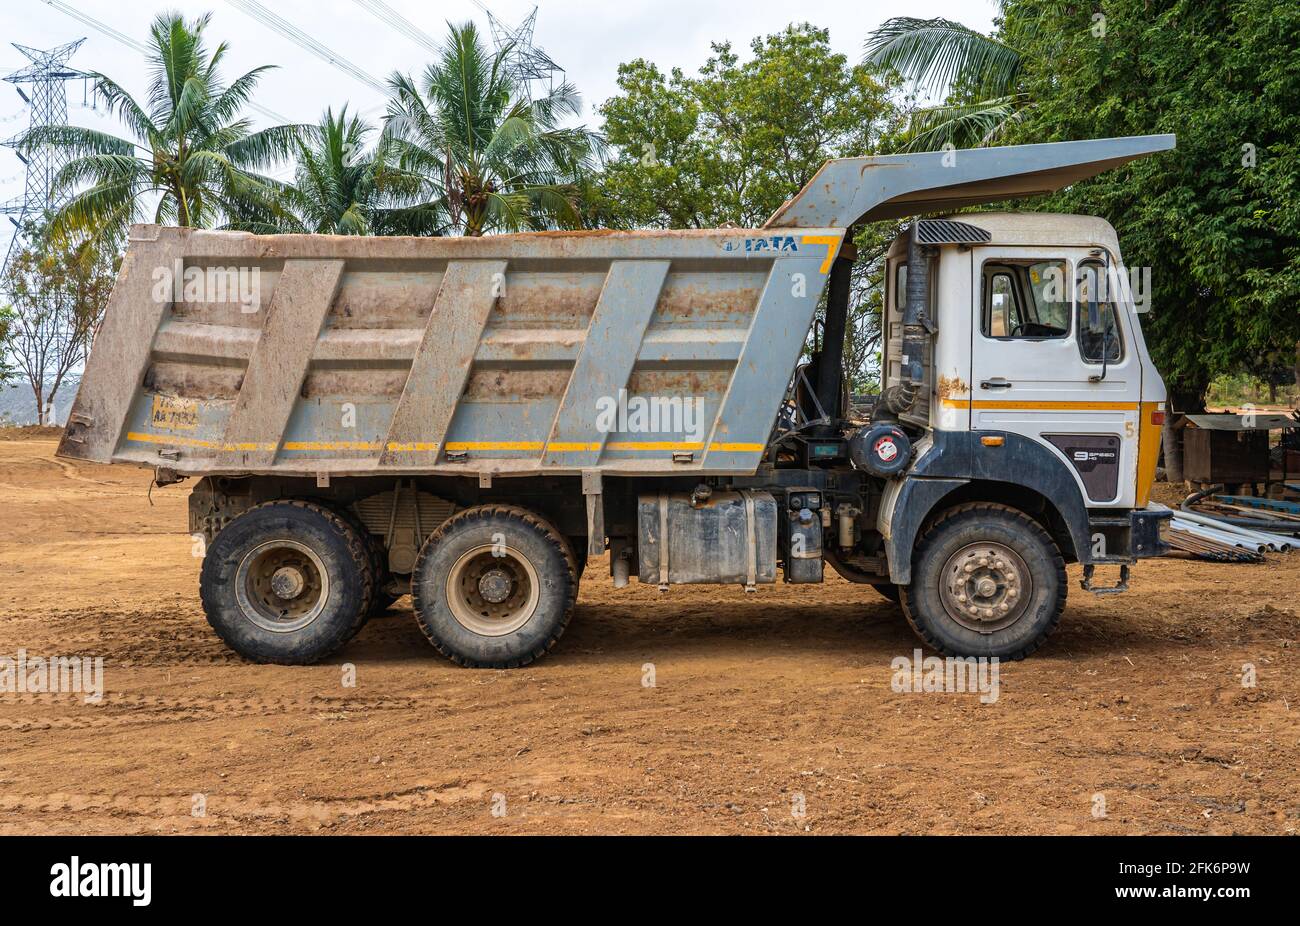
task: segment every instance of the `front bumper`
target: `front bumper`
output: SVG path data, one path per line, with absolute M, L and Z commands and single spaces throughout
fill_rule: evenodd
M 1163 556 L 1170 550 L 1164 535 L 1174 512 L 1165 507 L 1148 507 L 1127 512 L 1105 511 L 1092 511 L 1088 521 L 1094 542 L 1087 555 L 1081 558 L 1085 564 L 1129 564 L 1139 559 Z
M 1169 552 L 1170 548 L 1166 540 L 1167 531 L 1174 513 L 1166 508 L 1158 509 L 1148 508 L 1131 512 L 1130 543 L 1130 552 L 1134 559 L 1163 556 Z

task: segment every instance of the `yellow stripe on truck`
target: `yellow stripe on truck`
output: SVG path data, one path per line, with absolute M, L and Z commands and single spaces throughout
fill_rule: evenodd
M 1153 419 L 1156 413 L 1164 411 L 1164 402 L 1142 402 L 1139 418 L 1138 455 L 1136 482 L 1136 507 L 1144 509 L 1149 502 L 1151 491 L 1155 478 L 1162 436 L 1162 424 L 1156 424 Z
M 1055 401 L 1049 400 L 1035 401 L 988 400 L 952 399 L 948 398 L 943 400 L 944 407 L 958 409 L 972 408 L 990 410 L 1032 410 L 1065 411 L 1093 410 L 1102 411 L 1136 411 L 1140 407 L 1138 402 L 1110 401 Z
M 375 442 L 353 441 L 289 441 L 279 448 L 271 444 L 248 443 L 230 444 L 185 437 L 130 431 L 126 436 L 128 440 L 135 442 L 231 451 L 252 451 L 264 449 L 307 452 L 336 451 L 375 451 L 386 448 L 389 452 L 432 452 L 438 450 L 438 443 L 414 442 L 390 442 L 385 445 Z M 546 444 L 542 442 L 501 441 L 497 442 L 448 442 L 445 448 L 450 451 L 542 451 L 565 453 L 590 452 L 602 450 L 600 443 L 574 442 L 558 442 Z M 697 442 L 648 441 L 633 442 L 609 442 L 604 449 L 614 451 L 699 451 L 705 449 L 705 444 Z M 751 442 L 711 442 L 707 449 L 717 452 L 763 452 L 766 444 Z

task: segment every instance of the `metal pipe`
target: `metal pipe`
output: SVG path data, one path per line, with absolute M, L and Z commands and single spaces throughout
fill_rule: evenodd
M 1198 523 L 1182 521 L 1178 526 L 1182 529 L 1195 535 L 1227 544 L 1261 552 L 1273 549 L 1272 545 L 1248 536 L 1218 530 Z
M 1264 531 L 1243 527 L 1233 522 L 1223 520 L 1196 512 L 1183 510 L 1175 513 L 1175 518 L 1200 524 L 1209 528 L 1233 534 L 1238 534 L 1260 540 L 1279 548 L 1281 544 L 1286 544 L 1287 549 L 1291 549 L 1294 545 L 1294 540 L 1272 532 Z
M 903 331 L 900 361 L 900 383 L 883 391 L 878 407 L 886 414 L 873 416 L 873 421 L 886 421 L 908 411 L 914 403 L 923 385 L 925 360 L 929 353 L 930 337 L 933 327 L 928 315 L 929 303 L 929 250 L 919 241 L 919 220 L 912 222 L 908 242 L 906 300 L 903 317 Z
M 1287 531 L 1288 525 L 1282 523 L 1282 519 L 1272 518 L 1249 518 L 1223 515 L 1220 520 L 1240 527 L 1273 532 L 1279 531 L 1288 532 L 1300 531 L 1299 527 L 1291 531 Z M 1194 513 L 1190 506 L 1210 495 L 1220 493 L 1224 487 L 1220 484 L 1195 492 L 1188 496 L 1181 504 L 1181 511 L 1188 513 Z

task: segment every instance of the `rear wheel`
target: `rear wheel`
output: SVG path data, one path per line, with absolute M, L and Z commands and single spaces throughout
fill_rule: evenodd
M 261 504 L 240 515 L 217 535 L 204 558 L 200 579 L 200 593 L 207 619 L 224 642 L 239 654 L 257 662 L 307 664 L 319 661 L 343 646 L 361 627 L 372 604 L 373 578 L 365 540 L 349 520 L 323 506 L 311 502 L 286 500 Z
M 371 603 L 365 619 L 384 617 L 392 615 L 391 606 L 402 596 L 393 592 L 390 587 L 397 583 L 388 568 L 388 553 L 378 534 L 371 533 L 359 514 L 345 507 L 339 511 L 352 525 L 365 542 L 367 550 L 373 585 Z
M 1019 510 L 992 503 L 971 503 L 948 510 L 927 529 L 917 547 L 913 561 L 912 583 L 902 589 L 901 603 L 910 624 L 921 638 L 943 654 L 1021 659 L 1035 651 L 1057 626 L 1066 600 L 1067 585 L 1063 558 L 1052 539 L 1037 522 Z
M 455 663 L 471 667 L 507 668 L 524 665 L 549 652 L 567 627 L 576 596 L 577 576 L 576 560 L 565 538 L 544 520 L 523 509 L 511 506 L 492 505 L 466 509 L 443 524 L 423 545 L 411 581 L 416 620 L 433 646 Z

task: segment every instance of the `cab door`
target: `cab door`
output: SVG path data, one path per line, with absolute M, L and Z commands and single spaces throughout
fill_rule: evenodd
M 1098 249 L 1007 247 L 974 248 L 972 289 L 975 315 L 972 326 L 970 422 L 972 430 L 1014 432 L 1039 442 L 1070 468 L 1089 507 L 1134 507 L 1141 371 L 1122 310 L 1109 300 L 1119 299 L 1118 287 L 1107 286 L 1108 255 Z

